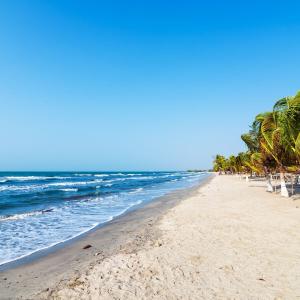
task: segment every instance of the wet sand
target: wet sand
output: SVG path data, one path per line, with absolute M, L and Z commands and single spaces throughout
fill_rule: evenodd
M 252 299 L 300 299 L 300 197 L 287 199 L 265 191 L 265 183 L 261 181 L 251 181 L 247 183 L 232 176 L 217 176 L 209 183 L 171 209 L 153 225 L 155 229 L 140 234 L 144 244 L 137 246 L 128 243 L 116 254 L 105 259 L 71 280 L 60 284 L 49 292 L 40 294 L 40 297 L 56 299 Z
M 131 211 L 101 226 L 82 236 L 71 241 L 42 252 L 7 266 L 0 271 L 0 299 L 35 299 L 48 298 L 56 286 L 60 286 L 66 283 L 70 280 L 78 277 L 93 266 L 100 264 L 105 260 L 121 252 L 133 253 L 143 248 L 148 241 L 159 239 L 161 232 L 156 226 L 159 222 L 166 212 L 183 200 L 190 197 L 196 193 L 199 187 L 195 187 L 187 189 L 172 192 L 145 205 Z M 206 179 L 200 186 L 211 180 Z M 84 248 L 90 245 L 91 247 Z
M 6 280 L 1 276 L 1 296 L 17 298 L 22 295 L 27 299 L 191 299 L 300 299 L 300 198 L 296 197 L 287 199 L 265 191 L 265 183 L 261 181 L 251 181 L 247 183 L 234 176 L 214 176 L 207 184 L 191 190 L 174 193 L 139 210 L 131 213 L 92 233 L 83 239 L 35 263 L 5 272 Z M 92 244 L 90 248 L 83 250 L 85 244 Z

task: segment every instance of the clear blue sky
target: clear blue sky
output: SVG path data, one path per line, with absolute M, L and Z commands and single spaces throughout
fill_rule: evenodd
M 247 130 L 255 115 L 271 108 L 275 100 L 283 96 L 292 95 L 300 88 L 299 72 L 300 68 L 300 1 L 158 1 L 154 0 L 148 1 L 19 1 L 8 0 L 0 2 L 0 129 L 1 135 L 0 170 L 163 170 L 211 167 L 212 156 L 219 152 L 228 155 L 245 149 L 239 135 Z

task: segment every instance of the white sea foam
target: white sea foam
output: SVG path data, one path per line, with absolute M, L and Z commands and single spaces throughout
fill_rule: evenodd
M 26 192 L 27 191 L 44 190 L 48 188 L 59 187 L 79 186 L 90 185 L 99 183 L 103 181 L 102 179 L 95 179 L 97 180 L 83 181 L 78 181 L 80 182 L 75 181 L 57 182 L 44 184 L 24 185 L 11 185 L 7 184 L 0 186 L 0 192 L 3 191 L 22 191 Z
M 92 176 L 92 174 L 80 173 L 76 173 L 73 175 L 78 176 L 88 176 L 86 177 Z
M 118 210 L 115 214 L 111 215 L 106 215 L 105 219 L 101 222 L 97 222 L 76 233 L 69 237 L 60 239 L 60 240 L 51 243 L 45 244 L 48 246 L 43 247 L 39 247 L 33 250 L 28 250 L 25 254 L 23 247 L 18 252 L 17 250 L 18 255 L 8 255 L 8 257 L 0 257 L 0 265 L 20 259 L 21 259 L 28 256 L 33 254 L 39 251 L 44 250 L 59 244 L 63 243 L 79 236 L 91 230 L 100 224 L 105 223 L 110 221 L 116 217 L 123 214 L 127 211 L 132 207 L 141 203 L 142 203 L 142 200 L 139 200 L 128 204 L 124 209 Z M 106 198 L 113 199 L 120 199 L 114 195 L 112 196 Z M 34 215 L 33 213 L 28 213 L 30 214 L 22 214 L 23 217 Z M 37 211 L 39 212 L 35 212 L 35 214 L 42 214 L 46 212 L 47 211 Z M 8 252 L 9 254 L 14 253 L 12 252 Z M 21 214 L 20 213 L 19 218 L 21 218 Z M 93 203 L 92 206 L 94 207 Z
M 129 192 L 129 194 L 135 194 L 140 192 L 144 190 L 143 188 L 138 188 L 134 190 Z
M 19 181 L 24 181 L 37 180 L 41 180 L 48 179 L 48 177 L 42 176 L 6 176 L 7 181 L 8 180 Z
M 31 190 L 37 187 L 35 186 L 23 186 L 7 185 L 2 185 L 4 186 L 0 186 L 0 192 L 3 191 L 26 191 Z
M 76 188 L 66 188 L 64 189 L 60 189 L 61 191 L 70 192 L 76 192 L 79 190 Z
M 139 176 L 144 174 L 134 173 L 129 173 L 125 175 L 130 176 Z
M 91 184 L 98 183 L 104 181 L 101 179 L 96 179 L 98 180 L 84 181 L 78 182 L 74 181 L 68 182 L 63 182 L 51 183 L 43 186 L 45 187 L 68 186 L 79 186 Z
M 115 178 L 117 179 L 113 179 L 102 181 L 105 183 L 117 182 L 121 181 L 125 181 L 127 179 L 125 178 Z
M 98 183 L 103 182 L 103 179 L 98 179 L 91 181 L 91 183 Z
M 51 208 L 50 209 L 35 211 L 27 213 L 16 214 L 14 215 L 0 216 L 0 222 L 4 221 L 8 221 L 24 219 L 24 218 L 31 217 L 47 213 L 47 212 L 51 212 L 55 209 Z
M 40 251 L 51 248 L 52 247 L 63 243 L 73 239 L 91 230 L 100 224 L 101 223 L 95 223 L 90 227 L 69 238 L 61 240 L 57 242 L 55 242 L 47 246 L 36 249 L 18 257 L 1 261 L 0 260 L 0 265 L 6 264 L 6 263 L 21 259 L 37 252 Z M 113 218 L 108 218 L 108 222 L 109 221 Z
M 52 183 L 45 185 L 48 187 L 55 186 L 53 187 L 63 186 L 67 186 L 82 185 L 86 185 L 87 183 L 86 181 L 80 182 L 73 181 L 75 182 L 62 182 Z
M 135 177 L 125 178 L 128 180 L 147 180 L 157 178 L 157 176 L 142 176 L 140 177 Z
M 72 177 L 53 176 L 6 176 L 4 177 L 6 180 L 15 181 L 25 181 L 42 180 L 59 179 L 68 179 Z

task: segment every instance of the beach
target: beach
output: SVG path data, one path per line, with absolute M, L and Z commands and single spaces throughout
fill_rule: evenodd
M 235 176 L 216 175 L 200 186 L 171 193 L 121 217 L 90 233 L 77 241 L 33 261 L 1 272 L 0 277 L 1 299 L 197 299 L 296 299 L 300 297 L 300 233 L 298 229 L 300 224 L 300 201 L 297 197 L 287 199 L 267 192 L 263 181 L 244 181 Z
M 156 172 L 0 172 L 0 270 L 4 265 L 40 252 L 69 241 L 102 225 L 129 211 L 167 194 L 172 191 L 183 189 L 194 186 L 206 178 L 209 174 L 205 172 L 167 172 Z

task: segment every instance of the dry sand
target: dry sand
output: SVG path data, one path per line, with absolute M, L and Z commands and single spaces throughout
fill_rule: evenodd
M 99 254 L 97 261 L 81 266 L 80 271 L 72 278 L 49 286 L 49 282 L 44 282 L 47 289 L 32 296 L 33 299 L 233 299 L 300 299 L 300 200 L 282 198 L 276 195 L 265 192 L 264 183 L 255 181 L 247 183 L 232 176 L 216 176 L 207 184 L 199 188 L 174 207 L 169 209 L 162 217 L 152 222 L 147 230 L 143 229 L 134 240 L 123 240 L 119 250 L 110 255 Z
M 117 254 L 105 259 L 69 282 L 64 282 L 46 293 L 41 293 L 39 297 L 52 297 L 56 299 L 295 299 L 300 298 L 300 207 L 300 201 L 293 199 L 288 200 L 276 195 L 266 193 L 260 182 L 245 182 L 231 176 L 217 176 L 208 184 L 201 188 L 192 196 L 170 210 L 157 225 L 162 234 L 158 240 L 148 240 L 142 249 L 126 252 L 126 246 Z

